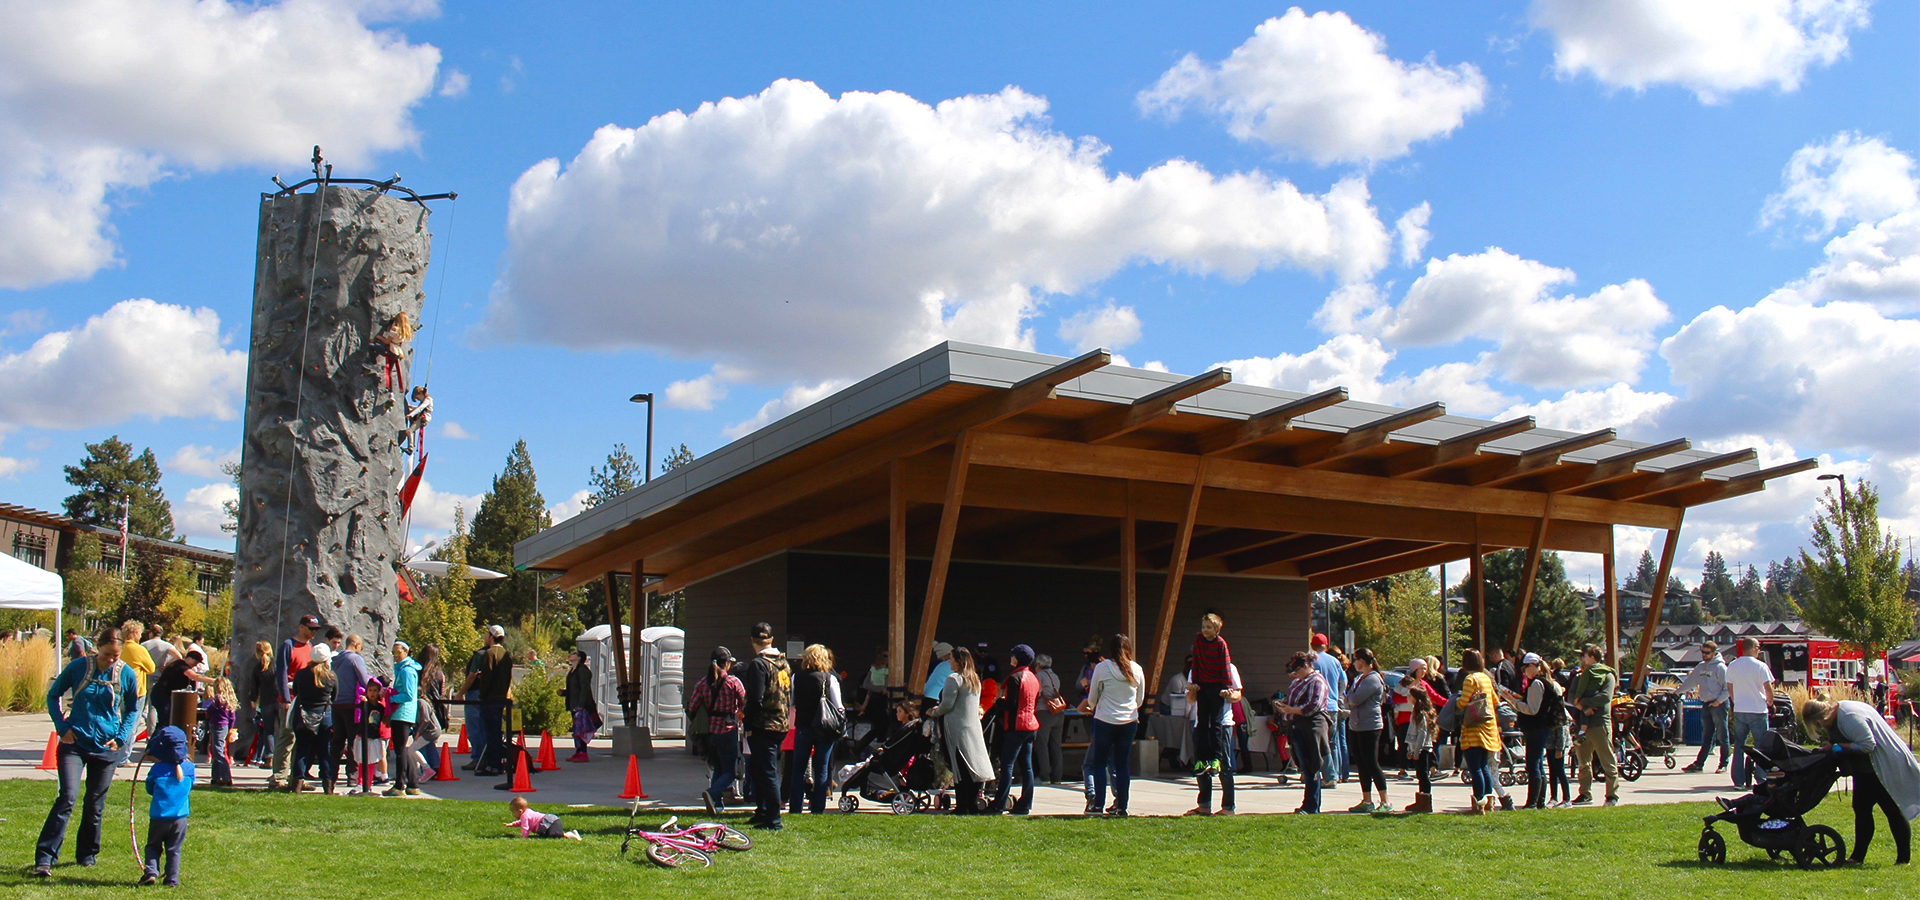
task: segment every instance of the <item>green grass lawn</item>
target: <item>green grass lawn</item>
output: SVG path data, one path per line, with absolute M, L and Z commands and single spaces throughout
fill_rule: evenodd
M 431 896 L 473 898 L 542 896 L 580 898 L 669 890 L 677 897 L 1074 897 L 1528 897 L 1581 898 L 1900 896 L 1913 889 L 1915 870 L 1894 867 L 1884 827 L 1865 868 L 1810 873 L 1775 863 L 1730 835 L 1729 865 L 1705 868 L 1693 860 L 1704 804 L 1499 814 L 1485 820 L 1450 814 L 1403 818 L 1259 816 L 1203 820 L 963 819 L 865 814 L 791 818 L 780 834 L 751 833 L 759 843 L 751 852 L 724 855 L 704 871 L 669 871 L 617 857 L 625 811 L 551 809 L 588 837 L 584 843 L 509 837 L 504 803 L 436 802 L 208 791 L 196 794 L 183 869 L 184 892 L 196 897 Z M 0 833 L 7 835 L 8 864 L 0 875 L 0 894 L 24 898 L 117 896 L 130 892 L 138 874 L 128 844 L 126 783 L 118 782 L 109 802 L 106 846 L 95 869 L 60 865 L 49 885 L 25 875 L 54 786 L 50 782 L 0 781 Z M 1853 837 L 1846 795 L 1836 793 L 1814 816 Z

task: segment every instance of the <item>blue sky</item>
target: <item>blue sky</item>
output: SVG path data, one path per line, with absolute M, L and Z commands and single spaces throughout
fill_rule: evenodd
M 351 171 L 461 195 L 437 208 L 427 321 L 438 428 L 419 531 L 444 528 L 454 502 L 473 503 L 517 437 L 528 440 L 549 503 L 568 502 L 615 440 L 639 448 L 644 419 L 627 395 L 660 392 L 655 458 L 682 441 L 697 452 L 947 335 L 1068 354 L 1091 342 L 1180 373 L 1232 361 L 1237 378 L 1301 390 L 1339 383 L 1386 403 L 1445 400 L 1456 413 L 1539 416 L 1543 423 L 1759 448 L 1770 462 L 1817 455 L 1882 485 L 1887 517 L 1908 534 L 1920 526 L 1920 400 L 1920 229 L 1911 160 L 1920 149 L 1920 22 L 1913 4 L 1832 2 L 1594 3 L 1353 3 L 1292 13 L 1278 5 L 752 6 L 573 4 L 528 15 L 524 5 L 297 0 L 251 5 L 103 0 L 19 7 L 20 30 L 0 40 L 0 78 L 22 87 L 0 99 L 0 228 L 0 441 L 0 498 L 56 510 L 82 444 L 114 433 L 160 454 L 177 519 L 196 542 L 217 545 L 218 458 L 237 450 L 258 195 L 270 175 L 299 176 L 316 141 Z M 1810 474 L 1763 496 L 1706 509 L 1689 521 L 1680 573 L 1691 581 L 1707 547 L 1755 563 L 1795 549 L 1817 492 Z M 576 159 L 604 125 L 603 146 L 631 148 L 606 166 Z M 1396 226 L 1425 203 L 1424 240 L 1406 241 Z M 116 23 L 83 41 L 69 25 L 80 19 Z

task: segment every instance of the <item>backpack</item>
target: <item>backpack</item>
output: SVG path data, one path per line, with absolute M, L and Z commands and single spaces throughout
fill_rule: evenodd
M 71 697 L 75 699 L 96 681 L 102 681 L 109 686 L 111 700 L 111 709 L 114 716 L 121 715 L 122 683 L 125 662 L 117 660 L 103 676 L 91 659 L 84 659 L 87 669 L 87 676 L 72 692 Z
M 755 665 L 765 668 L 765 686 L 757 711 L 759 730 L 786 730 L 786 721 L 791 709 L 792 683 L 791 670 L 784 656 L 755 655 Z

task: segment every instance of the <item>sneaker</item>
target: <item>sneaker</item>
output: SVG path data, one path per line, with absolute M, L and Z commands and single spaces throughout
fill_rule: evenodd
M 1696 774 L 1703 772 L 1704 766 L 1700 764 L 1691 764 L 1681 768 L 1680 772 L 1688 774 Z
M 1363 801 L 1349 808 L 1349 813 L 1356 813 L 1369 814 L 1375 811 L 1376 807 L 1372 803 Z
M 1714 775 L 1722 774 L 1727 770 L 1727 763 L 1722 763 L 1715 768 Z
M 719 805 L 710 791 L 702 791 L 701 797 L 706 810 L 710 816 L 719 815 Z
M 157 884 L 158 880 L 157 874 L 153 872 L 144 872 L 136 884 L 144 886 Z
M 1589 805 L 1594 801 L 1589 794 L 1582 794 L 1570 801 L 1570 805 Z
M 569 830 L 563 833 L 563 837 L 577 841 L 582 841 L 583 839 L 579 831 L 575 830 Z
M 1207 817 L 1212 815 L 1211 811 L 1205 807 L 1196 807 L 1183 814 L 1185 816 Z
M 1124 819 L 1128 817 L 1128 812 L 1124 809 L 1109 809 L 1106 814 L 1107 817 L 1112 818 Z
M 381 796 L 388 797 L 400 797 L 406 795 L 406 790 L 396 786 L 380 793 Z
M 417 788 L 409 788 L 405 790 L 405 795 L 409 797 L 414 797 L 421 796 L 422 792 Z
M 1617 797 L 1607 797 L 1604 803 L 1605 807 L 1615 807 L 1619 805 L 1619 798 Z
M 51 874 L 51 866 L 42 864 L 34 866 L 31 871 L 31 876 L 37 878 L 50 878 Z
M 1513 811 L 1515 807 L 1514 802 L 1510 796 L 1501 796 L 1499 799 L 1501 809 L 1504 811 Z
M 1232 807 L 1222 807 L 1216 815 L 1225 816 L 1231 816 L 1236 815 L 1236 810 Z
M 1096 803 L 1089 799 L 1083 812 L 1083 816 L 1091 817 L 1100 815 L 1100 810 Z

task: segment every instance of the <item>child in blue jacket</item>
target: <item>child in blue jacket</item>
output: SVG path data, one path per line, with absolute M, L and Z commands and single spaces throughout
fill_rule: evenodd
M 181 855 L 187 828 L 190 795 L 196 775 L 194 763 L 188 758 L 186 734 L 176 726 L 168 726 L 159 730 L 149 741 L 146 758 L 153 764 L 146 777 L 147 790 L 151 798 L 148 834 L 144 851 L 142 885 L 150 885 L 159 880 L 163 853 L 165 865 L 165 885 L 178 886 Z

